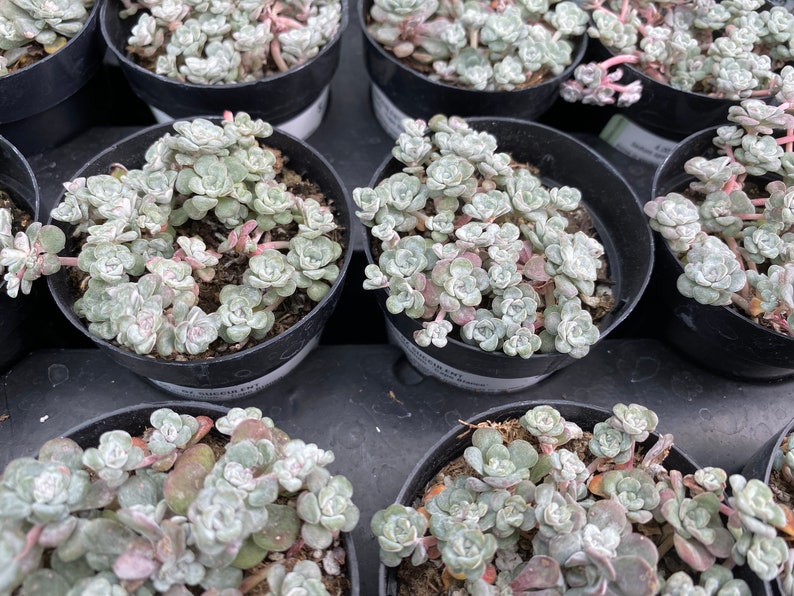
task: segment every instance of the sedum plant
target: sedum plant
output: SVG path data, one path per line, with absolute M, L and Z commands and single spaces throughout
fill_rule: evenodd
M 598 105 L 613 104 L 627 106 L 639 100 L 643 86 L 639 80 L 626 84 L 622 83 L 622 65 L 630 65 L 647 76 L 679 90 L 737 101 L 746 98 L 771 96 L 780 85 L 780 72 L 784 65 L 791 62 L 794 50 L 794 15 L 785 7 L 754 0 L 685 0 L 672 3 L 640 0 L 587 0 L 583 6 L 592 17 L 588 35 L 599 41 L 614 54 L 607 60 L 578 65 L 572 78 L 561 85 L 561 95 L 566 100 Z
M 139 437 L 120 429 L 104 433 L 96 446 L 82 448 L 69 438 L 56 438 L 42 445 L 37 458 L 25 457 L 10 461 L 0 479 L 0 592 L 76 596 L 80 594 L 195 594 L 236 596 L 257 588 L 270 595 L 302 594 L 327 595 L 322 576 L 338 576 L 345 557 L 340 546 L 340 532 L 351 532 L 360 515 L 351 499 L 352 489 L 345 476 L 333 476 L 325 467 L 334 460 L 333 453 L 289 437 L 257 408 L 234 408 L 214 423 L 206 416 L 192 416 L 161 407 L 150 415 L 150 427 Z
M 127 41 L 127 51 L 142 66 L 160 75 L 184 82 L 207 85 L 250 82 L 285 72 L 310 60 L 334 37 L 341 24 L 343 7 L 341 0 L 268 0 L 261 2 L 246 0 L 195 1 L 179 0 L 122 0 L 126 8 L 120 12 L 122 19 L 138 14 Z
M 368 31 L 373 38 L 399 59 L 439 82 L 477 90 L 509 90 L 529 86 L 560 75 L 572 61 L 577 38 L 585 33 L 588 16 L 575 2 L 567 0 L 505 0 L 498 2 L 479 0 L 433 0 L 422 2 L 411 0 L 374 0 L 369 13 Z
M 471 441 L 460 459 L 446 464 L 412 505 L 394 504 L 373 514 L 370 527 L 379 544 L 381 562 L 388 567 L 402 566 L 397 582 L 410 592 L 410 566 L 422 566 L 421 573 L 438 575 L 439 594 L 485 596 L 612 594 L 750 596 L 750 587 L 731 570 L 745 563 L 762 578 L 773 577 L 786 561 L 787 546 L 777 532 L 792 533 L 794 518 L 773 501 L 768 485 L 707 466 L 687 475 L 664 464 L 673 440 L 671 435 L 660 435 L 655 443 L 648 440 L 659 420 L 653 412 L 638 404 L 616 404 L 611 415 L 587 431 L 564 419 L 553 406 L 536 406 L 518 418 L 498 423 L 485 423 L 469 428 Z
M 4 268 L 7 294 L 28 293 L 34 279 L 58 271 L 62 265 L 72 266 L 80 280 L 74 311 L 86 321 L 90 333 L 141 354 L 200 356 L 223 345 L 235 351 L 279 332 L 275 316 L 302 316 L 325 296 L 340 273 L 337 263 L 343 251 L 333 209 L 324 200 L 322 191 L 285 166 L 289 157 L 265 145 L 273 127 L 242 112 L 234 115 L 227 112 L 220 125 L 204 119 L 176 122 L 173 133 L 167 133 L 149 146 L 141 169 L 128 169 L 119 164 L 111 173 L 77 178 L 65 184 L 66 194 L 51 216 L 68 225 L 79 251 L 76 257 L 57 256 L 67 240 L 59 227 L 34 223 L 23 232 L 11 233 L 9 213 L 0 212 L 0 271 Z
M 9 74 L 57 51 L 81 30 L 93 5 L 93 0 L 0 0 L 0 76 Z
M 514 162 L 509 154 L 497 151 L 497 140 L 493 135 L 473 129 L 464 119 L 437 115 L 428 122 L 406 120 L 392 153 L 404 167 L 372 187 L 356 188 L 353 193 L 358 218 L 369 228 L 378 263 L 366 266 L 364 288 L 387 290 L 387 311 L 421 320 L 423 326 L 413 336 L 419 346 L 445 346 L 450 336 L 486 351 L 528 358 L 537 352 L 560 352 L 580 359 L 600 337 L 590 310 L 611 308 L 611 293 L 604 283 L 603 246 L 585 230 L 570 231 L 568 217 L 579 210 L 582 192 L 570 186 L 548 187 L 531 168 Z
M 794 336 L 794 173 L 794 67 L 786 66 L 783 76 L 791 82 L 775 96 L 779 105 L 769 106 L 759 100 L 745 100 L 729 109 L 728 119 L 732 124 L 719 127 L 713 140 L 717 153 L 715 157 L 695 156 L 686 162 L 684 169 L 694 180 L 687 188 L 656 198 L 644 206 L 652 228 L 662 235 L 670 248 L 680 259 L 684 269 L 677 282 L 678 291 L 702 304 L 733 306 L 752 320 L 785 335 Z

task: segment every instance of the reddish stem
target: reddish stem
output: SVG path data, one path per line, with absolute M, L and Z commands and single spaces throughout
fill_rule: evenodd
M 42 533 L 44 528 L 44 524 L 39 524 L 30 529 L 26 536 L 26 541 L 23 549 L 14 559 L 15 561 L 19 561 L 25 557 L 37 542 Z
M 601 67 L 606 70 L 614 66 L 621 64 L 633 64 L 639 62 L 639 58 L 635 55 L 631 54 L 620 54 L 606 60 L 600 63 Z
M 270 49 L 271 55 L 278 68 L 282 72 L 286 72 L 289 68 L 281 55 L 280 48 L 280 44 L 276 38 L 270 43 Z

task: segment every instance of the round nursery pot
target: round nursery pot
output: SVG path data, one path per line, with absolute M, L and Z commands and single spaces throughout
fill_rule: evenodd
M 582 190 L 582 202 L 592 217 L 600 242 L 604 245 L 615 302 L 614 309 L 599 322 L 600 336 L 604 337 L 629 315 L 639 300 L 650 278 L 653 262 L 653 241 L 638 199 L 629 185 L 615 168 L 591 149 L 571 136 L 541 124 L 505 118 L 467 118 L 472 128 L 494 134 L 500 151 L 510 153 L 516 161 L 533 165 L 539 169 L 545 184 L 574 186 Z M 388 333 L 392 342 L 400 346 L 410 363 L 422 373 L 463 389 L 489 393 L 518 391 L 575 362 L 573 357 L 560 353 L 536 353 L 527 359 L 509 356 L 499 352 L 488 352 L 450 337 L 445 347 L 421 347 L 413 341 L 414 332 L 423 328 L 420 321 L 403 314 L 393 315 L 386 308 L 387 290 L 376 290 L 377 298 L 386 316 Z M 401 170 L 403 164 L 392 158 L 386 158 L 368 185 L 374 187 L 381 180 Z M 365 249 L 369 263 L 375 262 L 369 242 L 365 242 Z
M 794 430 L 794 418 L 783 427 L 780 432 L 771 437 L 751 456 L 742 469 L 741 474 L 747 478 L 756 478 L 769 485 L 773 470 L 775 455 L 777 450 Z M 786 594 L 780 577 L 770 581 L 763 581 L 752 573 L 756 581 L 756 585 L 751 585 L 752 593 L 765 596 L 781 596 Z
M 557 98 L 560 84 L 571 74 L 584 55 L 587 43 L 586 36 L 579 39 L 572 55 L 572 62 L 562 73 L 539 84 L 509 91 L 481 91 L 459 87 L 436 81 L 403 63 L 373 38 L 368 31 L 369 13 L 374 0 L 359 0 L 358 15 L 364 38 L 364 59 L 372 84 L 372 103 L 376 117 L 385 131 L 395 139 L 402 131 L 401 121 L 406 118 L 427 120 L 435 114 L 453 114 L 461 117 L 495 115 L 533 120 L 548 110 Z
M 32 348 L 34 334 L 25 326 L 30 326 L 34 310 L 32 298 L 22 295 L 11 299 L 5 292 L 5 284 L 3 284 L 0 293 L 0 373 L 4 372 L 19 360 L 25 352 Z M 10 196 L 16 206 L 26 211 L 34 218 L 38 218 L 39 202 L 39 191 L 35 176 L 29 164 L 21 153 L 11 142 L 0 136 L 0 189 Z
M 183 361 L 170 360 L 142 355 L 115 345 L 90 333 L 83 321 L 74 312 L 72 306 L 77 298 L 69 282 L 65 267 L 47 279 L 56 303 L 67 318 L 115 362 L 144 377 L 165 391 L 181 397 L 204 400 L 238 399 L 261 390 L 286 375 L 306 357 L 319 342 L 320 335 L 339 298 L 352 255 L 350 244 L 351 214 L 347 205 L 345 188 L 340 178 L 325 158 L 304 142 L 284 132 L 275 130 L 264 142 L 290 158 L 290 167 L 319 186 L 334 206 L 343 236 L 342 244 L 345 248 L 339 275 L 329 291 L 299 322 L 283 332 L 252 347 L 217 357 Z M 121 140 L 97 155 L 80 169 L 71 179 L 109 172 L 113 164 L 121 163 L 130 168 L 141 167 L 146 149 L 156 140 L 173 129 L 170 123 L 150 127 Z
M 441 469 L 449 462 L 463 455 L 464 450 L 471 444 L 471 434 L 463 432 L 470 426 L 486 422 L 497 423 L 520 417 L 530 409 L 540 405 L 548 405 L 556 408 L 565 420 L 576 424 L 586 431 L 591 430 L 596 423 L 606 420 L 611 414 L 609 410 L 590 405 L 567 401 L 522 401 L 495 407 L 467 420 L 465 425 L 457 425 L 432 446 L 409 474 L 394 502 L 407 506 L 412 506 Z M 398 588 L 396 568 L 388 568 L 382 563 L 379 567 L 379 596 L 397 596 Z M 665 461 L 671 469 L 676 469 L 685 474 L 694 472 L 698 466 L 690 457 L 673 445 Z M 652 432 L 646 443 L 650 448 L 659 438 L 659 434 Z
M 703 305 L 680 294 L 676 288 L 676 281 L 683 272 L 683 266 L 661 237 L 657 235 L 654 286 L 655 294 L 664 305 L 664 310 L 658 314 L 665 318 L 662 328 L 666 340 L 693 361 L 722 375 L 749 380 L 772 380 L 794 375 L 794 338 L 771 330 L 750 320 L 731 307 Z M 716 157 L 716 149 L 712 143 L 716 127 L 692 135 L 681 142 L 655 172 L 652 190 L 652 198 L 684 189 L 694 178 L 684 172 L 684 163 L 692 157 L 701 155 L 710 158 Z
M 102 61 L 104 48 L 98 26 L 101 1 L 97 1 L 92 8 L 82 29 L 58 51 L 30 65 L 0 78 L 0 133 L 18 147 L 26 155 L 37 153 L 61 144 L 83 131 L 94 123 L 96 109 L 90 96 L 86 97 L 87 84 L 97 72 Z
M 94 417 L 70 429 L 62 435 L 73 440 L 83 448 L 97 446 L 102 434 L 112 430 L 123 429 L 133 436 L 141 434 L 146 428 L 151 426 L 150 419 L 151 413 L 157 409 L 167 407 L 181 414 L 188 414 L 194 416 L 208 416 L 214 420 L 227 414 L 228 408 L 218 405 L 202 402 L 180 401 L 163 402 L 138 404 Z M 346 553 L 345 572 L 351 583 L 350 596 L 358 596 L 360 592 L 360 583 L 358 565 L 354 544 L 350 534 L 342 534 Z
M 679 141 L 705 128 L 725 124 L 730 106 L 739 104 L 739 100 L 711 97 L 707 95 L 678 89 L 657 80 L 645 74 L 631 64 L 622 64 L 623 76 L 619 83 L 626 84 L 639 80 L 642 84 L 642 96 L 636 103 L 624 108 L 620 108 L 620 113 L 630 120 L 648 131 L 672 141 Z M 604 58 L 615 56 L 597 40 L 593 42 L 600 46 L 598 53 Z
M 251 82 L 216 85 L 197 84 L 179 81 L 155 73 L 137 64 L 127 53 L 126 44 L 136 18 L 120 19 L 119 12 L 124 7 L 119 0 L 107 0 L 102 7 L 100 17 L 102 34 L 109 48 L 118 60 L 121 69 L 135 94 L 151 107 L 159 122 L 205 114 L 220 115 L 225 111 L 244 111 L 300 138 L 307 138 L 321 123 L 327 107 L 331 80 L 339 63 L 342 35 L 348 23 L 347 0 L 342 0 L 342 15 L 338 30 L 332 39 L 311 60 L 286 72 Z

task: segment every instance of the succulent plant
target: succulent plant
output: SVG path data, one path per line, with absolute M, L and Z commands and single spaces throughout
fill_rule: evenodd
M 782 90 L 774 96 L 779 105 L 769 106 L 757 99 L 748 99 L 729 109 L 728 119 L 732 124 L 718 128 L 713 139 L 717 155 L 713 157 L 695 155 L 684 164 L 684 171 L 694 179 L 688 187 L 656 198 L 644 205 L 651 227 L 659 232 L 682 263 L 684 270 L 676 282 L 680 293 L 702 304 L 735 307 L 750 319 L 784 335 L 794 335 L 794 200 L 792 168 L 794 157 L 790 132 L 794 126 L 794 93 Z M 780 76 L 789 82 L 794 79 L 794 67 L 786 66 Z
M 387 311 L 422 320 L 422 329 L 413 334 L 417 345 L 444 347 L 450 336 L 486 351 L 528 358 L 537 352 L 557 352 L 583 358 L 600 335 L 593 317 L 594 307 L 611 308 L 611 294 L 605 282 L 604 249 L 590 230 L 567 231 L 566 213 L 580 209 L 581 191 L 569 186 L 548 187 L 526 166 L 515 163 L 509 154 L 497 151 L 497 140 L 493 135 L 474 129 L 462 118 L 436 115 L 429 122 L 404 120 L 404 131 L 398 138 L 391 154 L 405 167 L 370 187 L 356 188 L 353 193 L 359 219 L 369 230 L 378 263 L 366 266 L 364 288 L 387 290 Z
M 333 208 L 324 202 L 321 190 L 284 165 L 289 157 L 261 142 L 273 133 L 271 125 L 242 113 L 226 114 L 220 125 L 204 119 L 175 122 L 173 133 L 165 134 L 148 148 L 144 165 L 139 170 L 117 166 L 113 173 L 80 177 L 64 185 L 66 193 L 51 215 L 81 241 L 77 257 L 57 256 L 67 243 L 61 227 L 36 223 L 13 235 L 9 210 L 0 210 L 0 272 L 4 272 L 8 295 L 28 293 L 35 278 L 56 272 L 64 265 L 78 268 L 83 281 L 74 308 L 92 334 L 141 354 L 200 356 L 223 341 L 234 351 L 276 334 L 275 315 L 286 312 L 305 313 L 328 292 L 341 273 L 337 264 L 343 252 Z
M 224 0 L 220 2 L 184 2 L 180 0 L 124 0 L 120 17 L 138 16 L 127 40 L 127 52 L 144 67 L 159 75 L 196 84 L 215 85 L 249 82 L 285 72 L 310 60 L 335 36 L 341 24 L 343 7 L 341 0 L 312 0 L 303 2 L 295 0 L 269 0 L 259 3 L 242 0 Z
M 673 437 L 663 435 L 655 445 L 648 445 L 659 418 L 642 405 L 617 403 L 610 416 L 597 424 L 624 436 L 614 456 L 607 455 L 604 441 L 593 440 L 592 428 L 583 430 L 566 420 L 551 406 L 537 405 L 518 418 L 472 425 L 471 442 L 459 459 L 442 463 L 420 495 L 407 496 L 415 505 L 394 504 L 376 513 L 370 525 L 382 548 L 381 560 L 386 567 L 421 566 L 420 574 L 439 574 L 439 594 L 503 595 L 522 594 L 730 594 L 750 596 L 748 583 L 732 574 L 734 566 L 746 563 L 763 578 L 783 568 L 788 552 L 777 532 L 794 528 L 761 482 L 728 475 L 720 468 L 706 467 L 685 475 L 664 465 Z M 484 462 L 510 471 L 513 480 L 502 484 L 489 482 Z M 539 458 L 510 457 L 511 449 L 525 453 L 524 443 L 543 447 Z M 411 591 L 410 574 L 398 573 L 399 590 Z M 401 528 L 399 548 L 396 542 L 394 528 Z
M 329 594 L 322 580 L 325 574 L 318 565 L 327 549 L 340 546 L 340 533 L 352 531 L 360 514 L 351 500 L 352 486 L 343 476 L 331 476 L 324 466 L 334 460 L 331 451 L 315 462 L 311 474 L 288 489 L 280 485 L 274 467 L 290 457 L 284 450 L 294 442 L 257 408 L 233 408 L 217 421 L 161 408 L 150 413 L 150 427 L 139 437 L 120 429 L 104 432 L 97 447 L 82 448 L 69 438 L 51 439 L 40 448 L 37 458 L 25 457 L 10 461 L 0 479 L 0 558 L 6 563 L 0 577 L 0 592 L 11 594 L 18 589 L 56 595 L 186 593 L 238 595 L 261 582 L 267 594 L 282 595 L 297 593 L 320 596 Z M 304 543 L 320 555 L 317 561 L 299 554 Z M 261 563 L 263 571 L 245 572 Z
M 57 51 L 81 30 L 87 19 L 94 0 L 1 0 L 0 5 L 0 76 L 9 74 Z
M 559 75 L 573 62 L 575 48 L 587 25 L 587 15 L 576 3 L 565 0 L 530 2 L 519 0 L 507 0 L 495 4 L 481 0 L 433 0 L 429 2 L 417 2 L 413 0 L 374 0 L 369 12 L 368 30 L 373 39 L 410 66 L 439 82 L 477 90 L 511 90 L 528 86 Z
M 561 96 L 568 101 L 580 101 L 587 104 L 628 106 L 640 99 L 643 84 L 639 79 L 627 84 L 621 82 L 624 65 L 630 65 L 640 72 L 675 89 L 738 101 L 749 97 L 770 97 L 782 86 L 780 71 L 791 60 L 794 35 L 794 17 L 785 7 L 767 4 L 759 0 L 736 2 L 729 0 L 713 0 L 706 2 L 685 0 L 674 4 L 633 0 L 589 0 L 582 5 L 592 19 L 587 35 L 599 41 L 614 54 L 604 61 L 581 64 L 575 69 L 573 77 L 561 85 Z

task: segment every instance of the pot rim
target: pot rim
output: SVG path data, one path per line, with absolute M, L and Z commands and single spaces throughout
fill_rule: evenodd
M 591 148 L 571 135 L 547 125 L 514 117 L 498 116 L 478 116 L 463 118 L 474 127 L 482 123 L 506 123 L 521 127 L 535 128 L 554 134 L 576 145 L 589 154 L 591 159 L 617 178 L 626 188 L 641 214 L 642 205 L 635 191 L 622 174 L 613 165 Z M 644 272 L 640 288 L 631 299 L 619 304 L 621 310 L 612 320 L 609 325 L 603 328 L 599 327 L 599 338 L 594 346 L 598 345 L 604 338 L 629 316 L 647 289 L 652 274 L 654 259 L 654 237 L 651 233 L 650 227 L 645 225 L 648 266 Z M 513 362 L 516 357 L 507 355 L 501 352 L 487 352 L 477 347 L 465 343 L 449 335 L 447 341 L 460 349 L 475 350 L 485 358 L 507 359 Z M 383 172 L 397 160 L 389 154 L 383 160 L 369 181 L 368 186 L 373 187 L 383 179 Z M 370 244 L 371 235 L 368 228 L 359 221 L 364 233 L 364 249 L 368 264 L 375 264 Z M 573 361 L 571 356 L 556 352 L 534 353 L 528 360 L 547 360 L 566 356 Z M 405 318 L 418 329 L 422 328 L 420 320 L 409 317 L 403 313 L 393 316 Z M 387 294 L 386 289 L 378 289 L 379 302 L 384 305 Z M 503 151 L 511 152 L 503 147 Z M 586 206 L 587 201 L 582 199 Z
M 678 153 L 685 145 L 708 137 L 712 139 L 716 131 L 721 126 L 717 125 L 693 133 L 680 141 L 658 167 L 655 172 L 652 181 L 651 200 L 659 196 L 659 189 L 663 172 L 676 159 L 680 159 Z M 751 325 L 765 336 L 789 342 L 794 349 L 794 336 L 788 336 L 761 325 L 745 316 L 732 307 L 723 305 L 701 305 L 721 309 L 730 317 Z M 672 250 L 659 232 L 653 231 L 653 235 L 656 240 L 656 244 L 675 262 L 677 270 L 682 274 L 684 269 L 679 258 Z M 682 171 L 683 182 L 687 182 L 694 180 L 694 176 L 690 176 Z M 694 298 L 688 298 L 688 300 L 695 302 Z M 681 295 L 682 299 L 686 297 Z
M 64 46 L 54 53 L 50 54 L 39 60 L 20 69 L 6 75 L 0 78 L 3 81 L 14 82 L 14 77 L 20 78 L 19 75 L 29 72 L 38 65 L 47 63 L 53 60 L 62 52 L 72 45 L 74 41 L 93 33 L 95 29 L 95 23 L 101 10 L 104 6 L 104 0 L 95 0 L 89 11 L 85 21 L 78 32 L 72 37 L 67 42 Z
M 196 91 L 202 90 L 223 89 L 231 91 L 246 89 L 277 81 L 295 73 L 300 72 L 311 66 L 313 62 L 332 51 L 334 47 L 341 42 L 342 36 L 348 25 L 348 0 L 340 0 L 342 6 L 340 22 L 335 34 L 320 50 L 315 56 L 305 62 L 286 71 L 252 81 L 220 84 L 202 84 L 176 80 L 156 73 L 141 66 L 136 62 L 128 57 L 127 52 L 119 49 L 111 41 L 111 37 L 106 24 L 107 19 L 112 17 L 120 19 L 118 15 L 107 15 L 108 11 L 118 8 L 118 3 L 111 0 L 104 0 L 101 7 L 100 24 L 101 32 L 107 46 L 114 56 L 128 68 L 138 73 L 156 80 L 164 84 Z
M 357 12 L 360 28 L 369 46 L 378 52 L 381 57 L 396 65 L 402 71 L 438 87 L 465 94 L 470 94 L 474 97 L 484 94 L 496 96 L 500 94 L 515 94 L 528 91 L 550 85 L 558 84 L 562 80 L 568 77 L 582 60 L 588 44 L 588 36 L 585 34 L 567 39 L 574 46 L 571 62 L 560 75 L 554 75 L 536 84 L 518 89 L 508 90 L 478 90 L 435 80 L 424 74 L 408 66 L 401 60 L 385 49 L 385 47 L 372 37 L 367 26 L 367 20 L 368 16 L 365 12 L 365 4 L 371 0 L 357 0 L 358 7 Z
M 348 192 L 339 175 L 324 156 L 304 140 L 274 127 L 272 135 L 263 139 L 264 144 L 269 139 L 280 136 L 291 142 L 301 144 L 330 175 L 343 194 L 337 198 L 335 205 L 342 203 L 344 207 L 336 209 L 337 220 L 341 228 L 347 231 L 347 244 L 344 249 L 340 273 L 328 292 L 320 301 L 314 304 L 308 313 L 288 329 L 268 339 L 234 353 L 214 357 L 179 361 L 155 358 L 156 363 L 171 370 L 191 369 L 195 367 L 234 362 L 256 351 L 266 350 L 275 344 L 299 333 L 304 323 L 323 309 L 327 303 L 336 300 L 341 291 L 351 263 L 353 252 L 352 232 L 354 223 L 347 199 Z M 140 363 L 151 363 L 153 358 L 118 346 L 90 332 L 82 319 L 73 312 L 71 297 L 67 300 L 53 289 L 52 276 L 48 276 L 47 282 L 54 300 L 66 318 L 90 339 L 103 348 L 128 360 Z M 223 118 L 216 116 L 195 116 L 159 124 L 155 124 L 139 130 L 115 142 L 98 153 L 71 175 L 70 180 L 82 176 L 86 170 L 91 168 L 94 162 L 123 145 L 145 135 L 153 134 L 156 130 L 162 130 L 164 134 L 172 130 L 174 123 L 202 118 L 218 123 Z M 49 222 L 56 225 L 62 222 L 54 222 L 50 215 Z M 60 194 L 57 205 L 64 193 Z
M 8 153 L 10 158 L 15 160 L 25 172 L 26 178 L 25 182 L 30 184 L 30 191 L 29 196 L 19 197 L 31 211 L 35 220 L 39 220 L 40 202 L 40 195 L 39 186 L 34 172 L 28 161 L 19 149 L 9 140 L 0 134 L 0 147 L 4 148 Z
M 131 412 L 138 412 L 153 411 L 160 408 L 170 408 L 180 414 L 188 410 L 195 412 L 212 412 L 214 421 L 227 414 L 230 409 L 236 406 L 226 406 L 210 402 L 186 400 L 170 400 L 166 401 L 138 403 L 97 415 L 74 426 L 59 436 L 72 438 L 75 434 L 80 433 L 101 422 L 115 417 L 127 415 Z M 347 577 L 351 584 L 350 596 L 358 596 L 360 592 L 360 576 L 352 531 L 339 533 L 343 537 L 346 556 L 345 566 Z
M 456 448 L 464 443 L 463 431 L 470 430 L 470 426 L 489 421 L 499 421 L 511 419 L 521 415 L 531 408 L 544 405 L 552 406 L 560 411 L 563 417 L 567 419 L 565 412 L 577 409 L 585 415 L 600 415 L 605 421 L 612 413 L 610 409 L 588 403 L 559 399 L 529 399 L 495 406 L 466 419 L 465 424 L 459 423 L 450 429 L 429 448 L 408 474 L 396 497 L 391 502 L 410 506 L 415 494 L 407 494 L 416 480 L 422 476 L 422 472 L 431 467 L 434 474 L 448 462 L 438 460 L 433 457 L 454 444 Z M 378 560 L 378 584 L 380 596 L 392 596 L 386 589 L 388 576 L 392 568 L 388 568 Z M 674 454 L 693 470 L 698 469 L 698 463 L 674 444 L 670 450 L 670 454 Z M 651 433 L 647 441 L 652 438 L 659 440 L 661 433 L 657 430 Z

